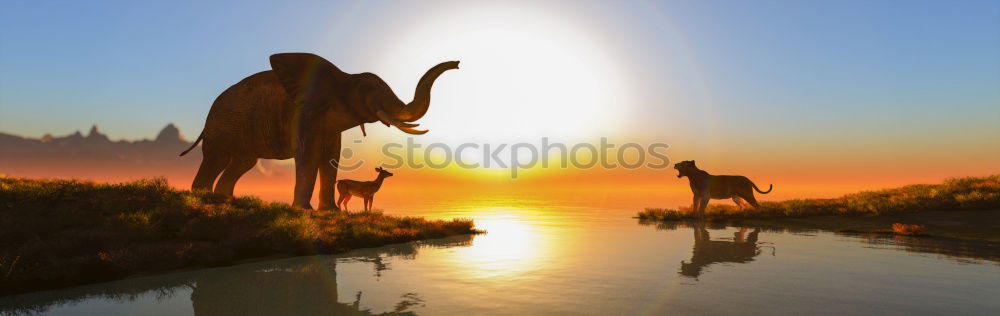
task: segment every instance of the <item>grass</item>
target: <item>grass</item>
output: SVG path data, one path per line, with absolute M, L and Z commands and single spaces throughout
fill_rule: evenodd
M 897 234 L 906 235 L 921 235 L 925 229 L 925 225 L 913 224 L 893 223 L 892 228 L 893 233 Z
M 742 210 L 733 205 L 710 204 L 705 215 L 708 220 L 724 220 L 763 224 L 781 223 L 845 231 L 850 230 L 865 232 L 895 232 L 891 224 L 912 225 L 925 225 L 926 231 L 912 231 L 902 227 L 898 233 L 935 235 L 966 239 L 995 240 L 1000 242 L 1000 232 L 996 232 L 995 225 L 1000 217 L 1000 212 L 983 212 L 979 211 L 1000 211 L 1000 174 L 982 177 L 969 177 L 949 179 L 940 184 L 926 184 L 910 185 L 897 188 L 861 192 L 830 199 L 798 199 L 774 202 L 761 202 L 761 207 Z M 635 217 L 644 221 L 677 221 L 697 218 L 688 208 L 671 209 L 647 208 Z
M 1000 175 L 981 177 L 951 178 L 940 184 L 924 184 L 912 185 L 896 188 L 861 192 L 830 199 L 796 199 L 777 202 L 761 202 L 761 207 L 742 210 L 733 205 L 710 204 L 705 213 L 707 218 L 726 219 L 756 218 L 797 217 L 828 215 L 884 215 L 930 211 L 936 211 L 1000 209 Z M 647 208 L 638 214 L 637 218 L 649 220 L 676 220 L 694 218 L 689 209 L 682 208 L 678 209 Z
M 479 232 L 469 219 L 429 220 L 418 217 L 387 216 L 378 211 L 362 212 L 318 212 L 311 217 L 287 204 L 267 202 L 252 197 L 230 198 L 214 194 L 174 190 L 162 179 L 150 179 L 118 184 L 100 184 L 70 180 L 36 180 L 20 178 L 0 177 L 0 295 L 5 295 L 116 279 L 130 276 L 185 268 L 228 265 L 244 259 L 277 255 L 298 255 L 341 252 L 352 249 Z

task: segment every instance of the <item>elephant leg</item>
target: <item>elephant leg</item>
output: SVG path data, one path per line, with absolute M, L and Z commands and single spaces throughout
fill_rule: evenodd
M 233 196 L 233 192 L 236 184 L 240 177 L 255 166 L 257 162 L 257 158 L 234 157 L 226 167 L 215 187 L 215 193 L 224 194 L 229 196 Z
M 216 179 L 223 170 L 229 164 L 230 160 L 229 156 L 214 154 L 208 154 L 206 153 L 203 158 L 192 185 L 192 191 L 212 191 L 213 185 Z
M 316 154 L 301 151 L 296 157 L 295 165 L 296 169 L 296 180 L 294 194 L 293 206 L 301 209 L 308 210 L 313 209 L 311 205 L 311 199 L 315 186 L 320 160 Z
M 335 189 L 337 181 L 337 176 L 338 168 L 329 161 L 334 158 L 339 162 L 341 149 L 341 135 L 339 134 L 332 139 L 327 151 L 326 160 L 320 161 L 319 170 L 320 179 L 319 200 L 319 209 L 326 209 L 337 210 L 338 208 L 335 202 Z

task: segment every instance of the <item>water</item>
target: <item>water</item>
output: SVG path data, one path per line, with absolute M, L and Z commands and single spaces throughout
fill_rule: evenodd
M 489 234 L 458 237 L 355 251 L 338 255 L 301 257 L 137 278 L 73 288 L 0 298 L 0 313 L 68 315 L 90 314 L 173 315 L 249 315 L 262 314 L 317 315 L 321 314 L 514 315 L 591 314 L 595 315 L 726 314 L 740 313 L 767 314 L 995 314 L 1000 308 L 1000 247 L 995 243 L 969 243 L 927 238 L 897 238 L 772 228 L 709 226 L 696 224 L 644 225 L 631 218 L 635 210 L 610 210 L 567 206 L 555 207 L 531 200 L 485 199 L 453 205 L 432 205 L 420 210 L 431 217 L 471 217 Z

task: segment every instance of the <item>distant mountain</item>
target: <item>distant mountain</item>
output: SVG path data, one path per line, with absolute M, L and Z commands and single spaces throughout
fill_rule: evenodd
M 178 128 L 172 124 L 167 124 L 153 140 L 146 139 L 133 141 L 123 140 L 112 140 L 94 124 L 85 136 L 79 131 L 65 136 L 55 137 L 49 134 L 37 139 L 24 137 L 0 132 L 0 173 L 16 176 L 35 177 L 66 178 L 78 177 L 98 180 L 162 176 L 186 178 L 193 177 L 201 160 L 201 151 L 196 149 L 184 157 L 178 157 L 179 153 L 192 145 L 183 136 Z M 282 168 L 269 161 L 263 161 L 257 168 L 248 173 L 246 177 L 265 176 L 273 176 Z
M 175 125 L 171 123 L 162 129 L 154 140 L 154 142 L 167 144 L 168 143 L 179 143 L 188 144 L 184 138 L 181 134 L 179 129 Z
M 106 135 L 102 133 L 95 124 L 85 136 L 78 131 L 70 135 L 59 137 L 54 137 L 48 134 L 39 139 L 27 138 L 9 134 L 0 133 L 0 159 L 11 162 L 7 160 L 25 160 L 29 163 L 35 163 L 64 162 L 74 164 L 84 163 L 119 164 L 177 164 L 181 160 L 175 159 L 178 153 L 191 144 L 184 140 L 176 126 L 169 124 L 163 129 L 155 140 L 145 140 L 131 141 L 123 140 L 113 141 Z

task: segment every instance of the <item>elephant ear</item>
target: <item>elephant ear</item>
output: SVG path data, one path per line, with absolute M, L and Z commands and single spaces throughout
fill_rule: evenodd
M 296 104 L 308 108 L 326 103 L 335 97 L 332 93 L 336 85 L 345 84 L 350 76 L 322 57 L 308 53 L 283 53 L 270 55 L 270 63 L 286 91 Z

